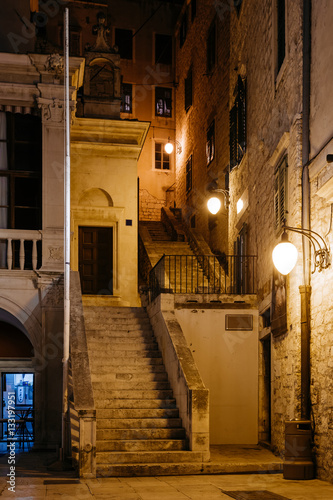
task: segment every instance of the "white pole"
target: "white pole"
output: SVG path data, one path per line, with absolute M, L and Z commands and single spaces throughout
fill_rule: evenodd
M 64 203 L 65 207 L 64 214 L 64 327 L 63 350 L 63 401 L 62 424 L 62 443 L 61 458 L 64 460 L 67 447 L 67 431 L 68 399 L 68 375 L 69 353 L 70 312 L 70 120 L 69 97 L 69 11 L 66 7 L 64 15 L 64 49 L 65 91 L 65 160 L 64 183 Z

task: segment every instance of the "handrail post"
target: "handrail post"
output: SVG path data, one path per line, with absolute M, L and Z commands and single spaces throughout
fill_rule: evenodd
M 13 239 L 9 238 L 7 240 L 7 266 L 8 270 L 11 270 L 13 265 L 13 261 L 12 246 L 12 240 Z

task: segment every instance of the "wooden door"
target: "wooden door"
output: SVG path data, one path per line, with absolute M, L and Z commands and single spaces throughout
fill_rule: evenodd
M 94 295 L 113 295 L 113 232 L 112 228 L 96 227 L 79 227 L 79 265 L 82 293 Z

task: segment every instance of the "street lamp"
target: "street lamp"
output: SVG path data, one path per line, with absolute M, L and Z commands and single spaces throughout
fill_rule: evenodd
M 220 209 L 222 205 L 220 197 L 218 197 L 213 195 L 208 199 L 207 203 L 207 207 L 210 213 L 214 215 L 216 215 Z M 229 199 L 229 191 L 228 191 L 224 189 L 216 188 L 210 190 L 210 193 L 214 194 L 216 193 L 220 194 L 219 193 L 223 194 L 224 198 L 224 205 L 226 209 Z
M 181 154 L 182 150 L 182 147 L 178 140 L 171 140 L 169 136 L 168 140 L 169 141 L 165 144 L 164 149 L 167 154 L 171 154 L 173 152 L 174 148 L 173 142 L 175 144 L 176 148 L 176 153 Z
M 276 245 L 272 253 L 273 262 L 276 268 L 281 274 L 286 275 L 290 273 L 296 264 L 298 255 L 296 247 L 288 241 L 287 230 L 301 234 L 310 240 L 312 246 L 314 251 L 314 272 L 317 268 L 319 272 L 329 267 L 330 265 L 330 251 L 323 237 L 314 231 L 307 229 L 296 228 L 284 225 L 283 227 L 284 231 L 281 238 L 281 243 Z

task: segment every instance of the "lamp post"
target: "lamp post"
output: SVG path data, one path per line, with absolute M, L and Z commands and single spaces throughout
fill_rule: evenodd
M 285 459 L 283 473 L 285 479 L 314 479 L 314 466 L 312 457 L 310 409 L 310 298 L 311 289 L 310 283 L 304 280 L 304 284 L 299 287 L 301 299 L 301 420 L 286 421 L 285 440 Z M 331 262 L 330 250 L 323 237 L 316 232 L 306 228 L 297 228 L 284 225 L 284 231 L 282 235 L 282 241 L 273 249 L 272 256 L 274 265 L 281 274 L 289 274 L 296 264 L 298 253 L 296 247 L 288 241 L 287 230 L 303 235 L 303 267 L 305 267 L 304 260 L 308 259 L 304 241 L 308 240 L 314 252 L 314 265 L 313 274 L 317 268 L 319 272 L 329 267 Z

